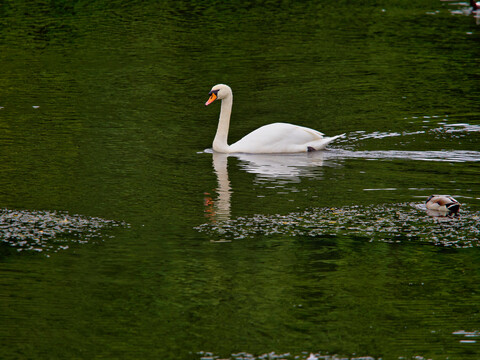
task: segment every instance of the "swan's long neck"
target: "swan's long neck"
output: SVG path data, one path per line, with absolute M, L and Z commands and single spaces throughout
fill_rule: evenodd
M 216 134 L 213 143 L 213 150 L 218 152 L 227 153 L 229 148 L 228 141 L 228 137 L 229 127 L 233 101 L 233 95 L 231 94 L 226 97 L 222 99 L 221 106 L 219 121 Z

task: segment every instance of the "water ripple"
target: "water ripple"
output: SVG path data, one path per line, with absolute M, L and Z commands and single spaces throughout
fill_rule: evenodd
M 335 149 L 335 151 L 328 152 L 326 157 L 331 159 L 336 158 L 340 159 L 349 158 L 357 158 L 374 160 L 391 159 L 417 160 L 422 161 L 451 162 L 476 162 L 480 161 L 480 152 L 469 150 L 454 150 L 448 151 L 444 150 L 440 151 L 413 151 L 391 150 L 367 151 L 354 151 L 339 149 Z
M 371 139 L 381 140 L 380 139 L 396 137 L 405 137 L 419 135 L 434 135 L 436 138 L 440 134 L 448 135 L 452 137 L 456 137 L 459 135 L 472 135 L 480 132 L 480 125 L 472 124 L 463 122 L 453 123 L 448 123 L 453 119 L 450 119 L 446 116 L 428 116 L 418 117 L 416 116 L 411 118 L 404 118 L 404 120 L 409 120 L 409 127 L 414 127 L 411 129 L 400 131 L 379 131 L 369 132 L 362 130 L 355 131 L 348 133 L 346 137 L 336 140 L 335 143 L 356 142 Z

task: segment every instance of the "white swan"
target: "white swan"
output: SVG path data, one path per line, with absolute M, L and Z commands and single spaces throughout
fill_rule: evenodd
M 275 123 L 263 126 L 248 134 L 232 145 L 228 145 L 228 135 L 233 99 L 232 89 L 228 86 L 223 84 L 218 84 L 213 87 L 209 93 L 210 97 L 204 105 L 208 105 L 218 99 L 222 101 L 220 115 L 217 131 L 213 143 L 213 150 L 222 153 L 295 153 L 312 151 L 325 149 L 326 145 L 342 135 L 338 135 L 333 137 L 324 137 L 322 133 L 312 129 L 286 123 Z

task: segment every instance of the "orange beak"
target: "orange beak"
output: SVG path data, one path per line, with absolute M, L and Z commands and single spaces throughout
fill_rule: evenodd
M 212 92 L 209 98 L 205 104 L 205 106 L 207 106 L 213 102 L 217 99 L 217 97 L 216 93 Z

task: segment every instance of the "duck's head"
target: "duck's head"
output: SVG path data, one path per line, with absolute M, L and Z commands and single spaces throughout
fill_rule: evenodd
M 230 87 L 228 85 L 222 84 L 218 84 L 214 86 L 213 86 L 210 92 L 209 93 L 210 97 L 209 98 L 205 104 L 206 106 L 210 104 L 216 100 L 221 100 L 227 97 L 232 95 L 232 91 Z

